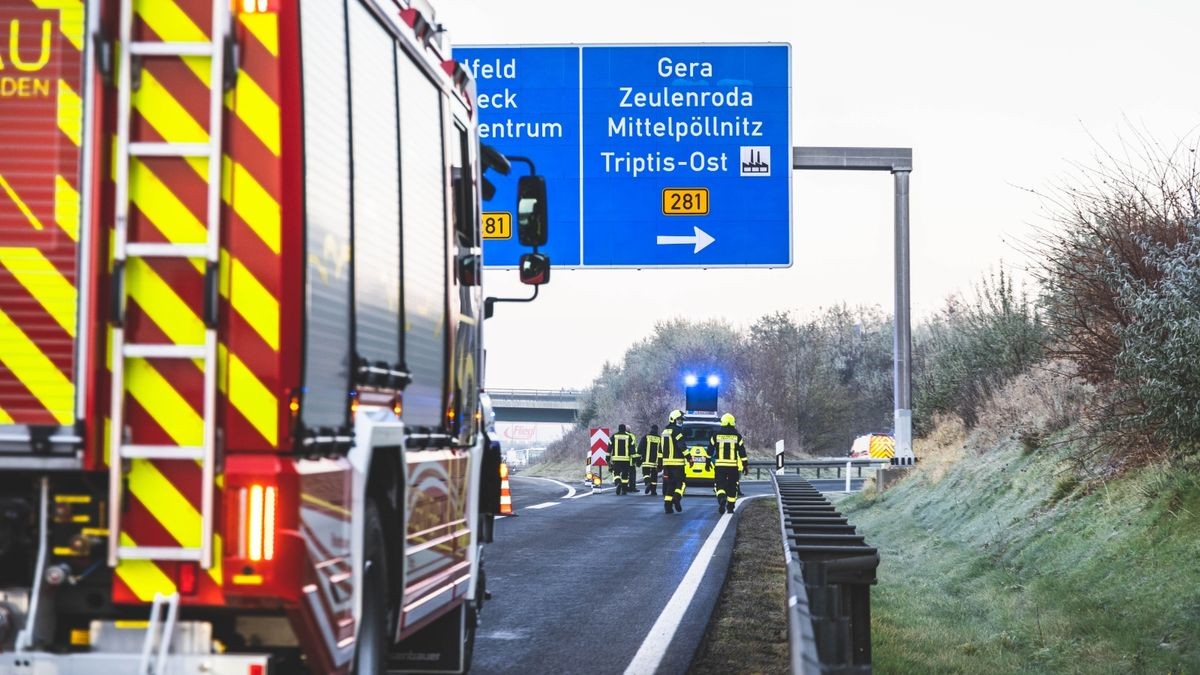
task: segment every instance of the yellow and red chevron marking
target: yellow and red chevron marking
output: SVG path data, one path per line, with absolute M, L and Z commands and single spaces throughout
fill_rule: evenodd
M 235 32 L 242 52 L 235 90 L 225 95 L 222 185 L 218 383 L 219 393 L 217 419 L 226 451 L 272 451 L 281 446 L 285 397 L 280 382 L 281 235 L 277 29 L 275 14 L 238 15 Z M 129 242 L 200 243 L 207 235 L 208 159 L 131 158 Z M 130 259 L 126 266 L 126 341 L 133 343 L 202 344 L 204 262 L 166 259 Z M 132 443 L 200 445 L 203 432 L 203 364 L 155 359 L 127 360 L 125 415 Z M 129 475 L 122 540 L 144 546 L 199 546 L 200 508 L 203 489 L 200 464 L 190 461 L 134 460 Z M 201 57 L 144 58 L 139 89 L 132 95 L 131 140 L 202 143 L 209 141 L 210 61 Z M 136 40 L 175 42 L 210 42 L 210 0 L 141 0 L 134 5 Z M 156 592 L 173 591 L 178 564 L 167 562 L 123 562 L 116 568 L 115 602 L 146 602 Z M 216 566 L 201 578 L 198 595 L 183 600 L 211 604 L 222 602 L 221 541 L 217 537 Z
M 6 61 L 0 75 L 0 163 L 0 424 L 69 425 L 75 421 L 74 344 L 76 333 L 76 245 L 79 227 L 79 172 L 82 114 L 80 97 L 83 35 L 83 9 L 81 0 L 13 0 L 0 5 L 0 29 Z
M 869 457 L 874 458 L 891 458 L 895 455 L 894 444 L 894 438 L 886 435 L 875 434 L 871 436 L 869 446 Z

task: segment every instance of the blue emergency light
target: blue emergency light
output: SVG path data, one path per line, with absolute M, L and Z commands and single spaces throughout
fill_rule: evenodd
M 689 373 L 684 376 L 686 406 L 687 411 L 709 411 L 713 412 L 717 411 L 718 390 L 721 380 L 720 376 L 716 374 L 709 374 L 703 380 L 695 374 Z

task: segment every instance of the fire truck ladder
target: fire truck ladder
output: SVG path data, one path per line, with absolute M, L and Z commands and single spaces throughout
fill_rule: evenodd
M 154 42 L 133 40 L 133 0 L 120 0 L 120 45 L 117 78 L 118 105 L 116 158 L 113 284 L 113 315 L 111 405 L 108 564 L 114 567 L 122 560 L 197 561 L 203 569 L 211 568 L 213 555 L 217 361 L 217 287 L 220 239 L 223 98 L 226 85 L 227 48 L 231 50 L 229 2 L 212 0 L 212 42 Z M 199 462 L 203 474 L 200 546 L 121 546 L 125 459 L 155 460 L 191 460 Z M 203 344 L 128 343 L 125 337 L 126 261 L 131 258 L 204 259 L 206 268 Z M 126 360 L 138 358 L 199 360 L 203 371 L 203 433 L 201 446 L 133 444 L 127 441 L 124 418 Z M 130 202 L 130 164 L 133 157 L 207 157 L 207 229 L 204 243 L 128 242 Z M 207 57 L 210 61 L 210 87 L 208 143 L 131 142 L 132 97 L 136 74 L 142 58 Z

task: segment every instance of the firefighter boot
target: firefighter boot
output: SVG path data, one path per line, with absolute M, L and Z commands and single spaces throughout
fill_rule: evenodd
M 676 497 L 673 501 L 674 508 L 676 512 L 682 512 L 682 495 L 677 493 Z
M 669 496 L 664 498 L 664 507 L 665 513 L 669 514 L 673 513 L 673 508 L 671 499 Z

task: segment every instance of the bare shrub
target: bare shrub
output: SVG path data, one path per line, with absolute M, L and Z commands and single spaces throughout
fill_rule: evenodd
M 1026 442 L 1021 436 L 1028 436 L 1030 443 L 1037 439 L 1038 446 L 1050 435 L 1088 417 L 1089 402 L 1093 400 L 1095 389 L 1075 376 L 1070 363 L 1058 361 L 1037 366 L 1014 378 L 994 395 L 989 404 L 982 409 L 972 442 L 978 447 L 990 447 L 1008 436 Z
M 1162 444 L 1174 447 L 1192 444 L 1200 425 L 1200 369 L 1194 367 L 1196 349 L 1200 348 L 1200 276 L 1195 269 L 1200 262 L 1200 167 L 1196 155 L 1197 135 L 1166 148 L 1137 133 L 1135 147 L 1126 145 L 1124 154 L 1102 153 L 1095 167 L 1081 170 L 1081 179 L 1046 196 L 1055 212 L 1058 228 L 1044 230 L 1031 248 L 1036 260 L 1033 271 L 1043 288 L 1042 306 L 1050 332 L 1047 354 L 1074 362 L 1080 377 L 1097 387 L 1096 404 L 1084 426 L 1096 450 L 1105 450 L 1113 466 L 1149 461 Z
M 1032 300 L 1016 287 L 1002 265 L 998 272 L 983 278 L 969 298 L 949 297 L 943 309 L 918 328 L 914 335 L 914 410 L 919 434 L 928 431 L 927 422 L 937 415 L 956 414 L 968 428 L 976 424 L 979 413 L 997 389 L 1042 358 L 1045 329 Z
M 1120 300 L 1120 290 L 1112 271 L 1124 270 L 1130 278 L 1154 285 L 1164 273 L 1147 255 L 1156 245 L 1175 246 L 1186 238 L 1186 225 L 1197 220 L 1196 188 L 1200 183 L 1194 151 L 1185 142 L 1170 150 L 1141 138 L 1139 153 L 1122 157 L 1103 152 L 1094 168 L 1081 168 L 1080 178 L 1042 196 L 1050 202 L 1056 227 L 1043 229 L 1033 245 L 1034 263 L 1032 271 L 1044 289 L 1042 304 L 1051 339 L 1047 349 L 1048 356 L 1070 359 L 1078 364 L 1078 374 L 1091 384 L 1112 381 L 1122 345 L 1117 330 L 1131 323 L 1130 309 Z

